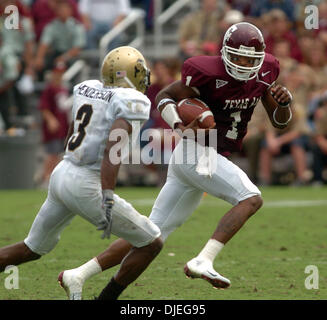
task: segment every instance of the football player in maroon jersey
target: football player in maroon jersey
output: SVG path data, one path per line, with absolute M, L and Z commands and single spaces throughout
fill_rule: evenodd
M 201 146 L 192 139 L 182 139 L 175 149 L 169 167 L 166 183 L 160 192 L 153 207 L 150 218 L 161 230 L 163 240 L 189 217 L 199 204 L 204 191 L 234 205 L 220 220 L 215 231 L 200 253 L 184 266 L 185 275 L 195 278 L 203 278 L 217 288 L 228 288 L 231 282 L 213 269 L 213 261 L 224 246 L 253 214 L 262 206 L 261 193 L 242 170 L 226 158 L 231 152 L 239 151 L 254 109 L 260 99 L 274 127 L 285 128 L 292 117 L 290 106 L 293 97 L 287 89 L 275 83 L 279 73 L 279 63 L 275 57 L 264 52 L 265 44 L 260 30 L 251 24 L 243 22 L 231 26 L 225 33 L 221 55 L 217 56 L 196 56 L 185 61 L 182 70 L 182 79 L 173 83 L 161 91 L 156 98 L 157 106 L 164 120 L 174 129 L 179 129 L 184 132 L 188 129 L 195 131 L 199 128 L 197 118 L 188 125 L 184 126 L 176 110 L 176 103 L 185 98 L 198 97 L 209 106 L 214 115 L 216 124 L 216 146 L 213 151 L 211 146 Z M 118 239 L 104 252 L 95 258 L 103 270 L 120 263 L 131 247 L 125 240 Z M 65 285 L 74 290 L 82 290 L 82 285 L 87 278 L 94 274 L 88 270 L 86 264 L 78 268 L 66 271 L 68 280 Z M 202 149 L 208 161 L 200 161 L 196 159 L 195 163 L 176 163 L 177 156 L 181 154 L 193 155 L 196 148 Z M 215 162 L 215 166 L 205 166 L 210 162 Z

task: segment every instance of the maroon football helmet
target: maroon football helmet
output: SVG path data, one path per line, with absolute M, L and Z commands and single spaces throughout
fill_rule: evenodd
M 255 26 L 246 22 L 242 22 L 233 25 L 227 30 L 224 36 L 223 45 L 221 51 L 222 57 L 227 73 L 234 78 L 241 81 L 245 81 L 250 80 L 256 77 L 261 67 L 264 60 L 265 54 L 264 50 L 265 48 L 264 40 L 261 31 Z M 240 66 L 232 62 L 231 55 L 232 54 L 254 58 L 255 61 L 253 67 L 246 67 Z

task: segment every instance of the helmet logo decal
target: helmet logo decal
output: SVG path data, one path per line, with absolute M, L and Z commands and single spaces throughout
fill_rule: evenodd
M 138 66 L 140 67 L 144 67 L 144 61 L 142 59 L 138 59 L 137 62 L 137 63 L 134 68 L 134 75 L 135 79 L 137 77 L 137 73 L 141 71 L 139 69 Z
M 224 42 L 229 40 L 233 32 L 237 30 L 237 26 L 236 25 L 232 25 L 226 32 L 224 39 Z
M 122 78 L 126 77 L 126 71 L 117 71 L 116 74 L 117 79 L 118 78 Z
M 217 89 L 221 87 L 222 87 L 228 83 L 228 81 L 220 80 L 221 79 L 216 79 L 216 89 Z
M 138 66 L 135 66 L 134 69 L 134 77 L 136 78 L 137 77 L 137 73 L 141 71 L 136 67 Z

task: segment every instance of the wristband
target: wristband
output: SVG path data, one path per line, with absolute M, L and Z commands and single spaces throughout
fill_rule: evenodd
M 163 108 L 163 109 L 161 113 L 161 116 L 172 129 L 175 129 L 175 124 L 178 123 L 182 123 L 182 121 L 180 118 L 176 109 L 176 104 L 170 103 Z
M 289 107 L 290 114 L 289 118 L 285 123 L 281 123 L 276 120 L 275 114 L 278 108 L 276 108 L 273 113 L 273 119 L 276 124 L 281 125 L 285 125 L 287 124 L 291 121 L 292 117 L 292 112 L 290 108 Z
M 161 100 L 160 101 L 157 106 L 158 111 L 160 107 L 161 106 L 166 103 L 170 102 L 176 104 L 176 103 L 173 99 L 167 98 L 165 98 Z

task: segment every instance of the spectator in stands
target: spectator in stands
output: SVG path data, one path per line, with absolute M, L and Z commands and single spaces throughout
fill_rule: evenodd
M 323 106 L 315 112 L 315 117 L 314 124 L 315 122 L 314 139 L 315 144 L 313 148 L 313 167 L 312 167 L 314 175 L 313 178 L 313 185 L 321 185 L 326 183 L 326 179 L 324 179 L 323 175 L 323 171 L 327 164 L 327 100 L 325 100 Z
M 289 88 L 293 96 L 293 118 L 287 130 L 282 130 L 273 129 L 268 123 L 266 127 L 270 129 L 266 133 L 264 146 L 261 152 L 261 178 L 264 184 L 268 184 L 272 183 L 271 172 L 271 162 L 273 157 L 283 153 L 287 153 L 291 152 L 294 161 L 297 178 L 296 184 L 304 184 L 308 182 L 307 169 L 306 149 L 309 147 L 308 138 L 310 131 L 307 122 L 307 105 L 310 95 L 316 84 L 314 77 L 314 71 L 308 66 L 298 62 L 294 59 L 290 57 L 291 52 L 289 43 L 285 40 L 279 40 L 275 45 L 273 54 L 279 59 L 281 72 L 278 80 Z
M 36 0 L 21 0 L 23 4 L 29 8 L 30 8 L 35 1 Z
M 57 0 L 36 0 L 33 4 L 31 8 L 31 13 L 33 18 L 36 36 L 36 40 L 39 41 L 43 30 L 52 20 L 56 18 L 56 13 L 55 8 Z M 77 20 L 81 21 L 81 17 L 79 13 L 77 4 L 75 0 L 69 0 L 72 6 L 73 10 L 73 17 Z
M 248 162 L 248 169 L 247 173 L 252 182 L 258 183 L 259 179 L 258 175 L 259 167 L 259 162 L 260 152 L 263 140 L 264 140 L 267 124 L 269 121 L 265 110 L 261 102 L 254 108 L 251 120 L 248 125 L 247 133 L 243 141 L 243 146 L 244 152 Z
M 253 0 L 227 0 L 227 2 L 229 5 L 229 6 L 235 10 L 240 11 L 244 16 L 248 16 L 250 13 L 251 8 L 252 6 Z
M 146 28 L 150 30 L 151 29 L 153 28 L 153 24 L 154 22 L 153 17 L 154 19 L 154 14 L 155 0 L 131 0 L 131 6 L 134 7 L 139 7 L 144 10 L 146 14 L 145 18 Z
M 269 185 L 273 183 L 272 178 L 272 159 L 276 156 L 290 152 L 294 162 L 296 178 L 292 185 L 304 185 L 308 183 L 307 169 L 307 165 L 304 137 L 307 133 L 306 122 L 306 117 L 297 109 L 297 105 L 294 104 L 293 113 L 293 118 L 287 129 L 283 130 L 276 129 L 271 126 L 268 126 L 265 136 L 265 140 L 262 148 L 260 152 L 260 177 L 262 185 Z
M 9 29 L 4 26 L 4 22 L 7 17 L 6 13 L 4 12 L 6 7 L 10 5 L 19 6 L 19 8 L 24 8 L 18 0 L 1 0 L 0 7 L 0 31 L 2 34 L 2 39 L 4 46 L 9 47 L 12 52 L 17 55 L 17 57 L 23 61 L 25 65 L 25 68 L 31 68 L 34 55 L 34 44 L 35 37 L 33 25 L 33 22 L 30 17 L 26 16 L 28 14 L 28 10 L 23 11 L 25 15 L 20 15 L 18 29 Z
M 323 41 L 325 46 L 327 47 L 327 2 L 322 0 L 318 6 L 319 18 L 318 24 L 319 28 L 315 30 L 318 37 L 320 39 Z
M 278 9 L 286 14 L 288 21 L 289 19 L 292 23 L 296 20 L 295 19 L 294 0 L 255 0 L 251 2 L 251 9 L 249 15 L 256 18 L 259 18 L 266 13 L 274 9 Z
M 326 47 L 323 41 L 319 39 L 315 39 L 312 43 L 309 52 L 307 56 L 307 64 L 313 69 L 314 73 L 314 77 L 316 81 L 316 85 L 315 89 L 312 93 L 312 97 L 322 94 L 327 88 L 327 68 Z
M 326 50 L 325 46 L 322 40 L 316 38 L 309 42 L 310 46 L 308 55 L 306 55 L 306 61 L 308 65 L 313 71 L 313 74 L 309 77 L 315 81 L 315 85 L 310 92 L 310 96 L 308 100 L 308 122 L 310 127 L 314 130 L 314 120 L 316 111 L 322 106 L 326 98 L 327 83 L 327 79 Z
M 152 128 L 170 128 L 167 124 L 162 118 L 160 114 L 155 105 L 155 98 L 158 93 L 165 87 L 175 81 L 177 77 L 176 70 L 179 70 L 180 60 L 173 58 L 165 58 L 167 59 L 159 60 L 155 61 L 151 69 L 151 84 L 146 93 L 151 102 L 151 110 L 149 122 Z
M 284 40 L 288 41 L 290 43 L 291 53 L 291 57 L 300 62 L 302 61 L 302 55 L 297 40 L 296 35 L 292 32 L 291 28 L 291 24 L 284 12 L 278 9 L 272 9 L 267 15 L 267 22 L 268 32 L 265 37 L 265 41 L 266 47 L 265 51 L 268 53 L 273 53 L 275 44 L 277 41 Z
M 11 54 L 15 55 L 20 63 L 19 76 L 10 90 L 10 94 L 13 100 L 12 103 L 17 109 L 17 115 L 23 122 L 29 120 L 27 106 L 28 108 L 28 96 L 25 96 L 33 92 L 33 82 L 34 70 L 33 66 L 34 62 L 35 38 L 32 19 L 28 17 L 29 13 L 28 9 L 23 6 L 18 0 L 2 0 L 0 4 L 0 31 L 2 38 L 3 46 L 11 52 Z M 5 8 L 10 5 L 18 6 L 19 12 L 23 13 L 19 17 L 18 29 L 7 29 L 4 24 L 7 17 L 5 12 Z
M 15 54 L 11 53 L 10 48 L 4 46 L 1 39 L 2 37 L 0 32 L 0 114 L 2 117 L 5 126 L 4 128 L 10 136 L 15 132 L 14 128 L 10 118 L 10 110 L 12 103 L 10 97 L 10 91 L 14 85 L 19 76 L 19 61 Z
M 316 38 L 315 34 L 313 30 L 299 29 L 301 30 L 297 30 L 297 39 L 303 60 L 303 62 L 307 64 L 308 62 L 308 56 L 309 58 L 311 52 L 311 48 Z
M 82 15 L 82 18 L 87 31 L 87 48 L 92 49 L 97 48 L 99 44 L 99 40 L 111 29 L 124 19 L 127 15 L 131 9 L 130 5 L 129 0 L 80 0 L 79 3 L 79 8 Z M 117 37 L 108 49 L 111 49 L 119 45 L 121 40 Z
M 219 22 L 224 15 L 224 10 L 218 10 L 217 1 L 215 0 L 202 0 L 200 9 L 187 15 L 182 21 L 179 27 L 179 39 L 180 55 L 183 60 L 196 55 L 203 54 L 206 47 L 210 47 L 210 51 L 217 54 L 221 36 L 222 33 L 220 29 Z M 220 1 L 221 6 L 226 2 Z
M 52 69 L 54 65 L 60 62 L 64 63 L 69 66 L 78 56 L 86 44 L 86 34 L 83 25 L 76 20 L 73 16 L 73 8 L 71 4 L 68 0 L 59 0 L 56 5 L 55 9 L 57 18 L 47 25 L 43 31 L 41 37 L 35 61 L 35 66 L 38 71 L 42 71 Z
M 65 70 L 65 65 L 62 63 L 58 63 L 52 71 L 51 74 L 50 81 L 42 93 L 40 98 L 39 107 L 42 117 L 42 125 L 43 141 L 46 153 L 46 158 L 44 163 L 43 182 L 46 185 L 54 168 L 59 162 L 61 159 L 61 155 L 64 150 L 64 140 L 67 134 L 69 125 L 68 116 L 68 111 L 69 105 L 67 104 L 68 92 L 62 83 L 62 76 Z
M 291 53 L 290 44 L 287 40 L 279 40 L 275 45 L 273 54 L 279 60 L 280 66 L 280 81 L 287 82 L 292 93 L 293 97 L 298 105 L 303 109 L 302 112 L 305 113 L 307 112 L 307 108 L 308 102 L 312 95 L 312 93 L 318 88 L 316 87 L 320 85 L 317 80 L 316 73 L 309 65 L 302 63 L 297 62 L 296 60 L 290 57 Z

